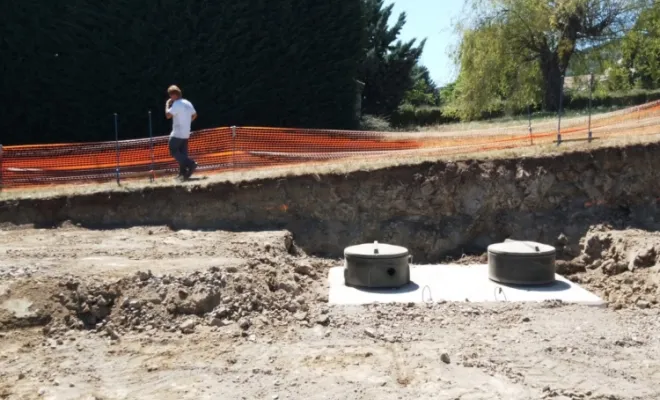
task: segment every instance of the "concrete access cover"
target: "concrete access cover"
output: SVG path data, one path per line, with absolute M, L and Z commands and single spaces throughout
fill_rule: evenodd
M 493 244 L 488 247 L 488 251 L 497 254 L 530 256 L 553 255 L 557 252 L 554 247 L 545 244 L 528 241 L 506 240 L 505 242 Z
M 375 259 L 409 257 L 409 251 L 404 247 L 382 243 L 374 242 L 375 243 L 363 244 L 347 247 L 344 251 L 345 257 L 351 257 Z
M 496 282 L 508 284 L 531 285 L 541 285 L 550 284 L 555 281 L 555 262 L 556 252 L 554 247 L 536 242 L 508 240 L 502 243 L 494 244 L 488 247 L 489 278 Z
M 367 288 L 397 288 L 406 285 L 410 282 L 409 253 L 406 248 L 398 246 L 375 242 L 371 244 L 363 244 L 349 247 L 345 249 L 344 283 L 348 286 Z

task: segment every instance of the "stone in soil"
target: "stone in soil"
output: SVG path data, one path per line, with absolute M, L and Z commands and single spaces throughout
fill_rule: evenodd
M 188 319 L 179 326 L 180 329 L 182 333 L 187 334 L 193 333 L 195 329 L 196 325 L 196 321 L 193 319 Z

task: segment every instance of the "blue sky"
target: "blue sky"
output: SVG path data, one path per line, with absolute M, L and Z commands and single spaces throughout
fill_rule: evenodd
M 459 18 L 463 7 L 463 0 L 393 0 L 394 6 L 392 19 L 396 19 L 401 12 L 407 12 L 407 21 L 399 38 L 406 41 L 413 38 L 423 39 L 428 38 L 422 58 L 422 64 L 428 67 L 434 80 L 439 85 L 444 85 L 453 81 L 456 75 L 456 69 L 449 54 L 450 49 L 457 44 L 458 38 L 454 33 L 453 23 Z

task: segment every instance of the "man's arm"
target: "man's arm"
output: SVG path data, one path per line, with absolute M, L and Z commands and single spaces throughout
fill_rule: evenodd
M 197 113 L 193 113 L 191 117 L 191 121 L 195 121 L 197 119 L 198 115 Z
M 171 112 L 172 110 L 171 105 L 172 107 L 172 100 L 170 99 L 168 99 L 166 103 L 165 109 L 165 113 L 166 119 L 172 119 L 173 115 Z

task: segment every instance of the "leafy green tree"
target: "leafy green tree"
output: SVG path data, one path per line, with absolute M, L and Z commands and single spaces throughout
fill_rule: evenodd
M 455 92 L 456 86 L 456 82 L 452 82 L 438 89 L 439 104 L 444 106 L 448 105 L 454 101 L 456 96 Z
M 617 63 L 610 63 L 611 67 L 607 70 L 606 83 L 606 88 L 608 92 L 624 92 L 629 90 L 633 88 L 633 81 L 631 76 L 630 69 L 624 66 Z
M 576 54 L 620 37 L 623 31 L 631 26 L 638 12 L 641 0 L 468 0 L 474 10 L 459 28 L 463 36 L 456 56 L 461 68 L 457 84 L 457 98 L 453 108 L 461 118 L 473 118 L 498 108 L 511 109 L 521 108 L 531 103 L 541 104 L 546 110 L 553 110 L 557 108 L 562 79 Z
M 617 71 L 618 74 L 625 73 L 629 74 L 630 82 L 639 82 L 640 86 L 645 89 L 655 89 L 660 87 L 660 3 L 655 3 L 642 12 L 634 27 L 626 36 L 622 42 L 622 52 L 623 54 L 620 67 L 623 71 Z
M 363 0 L 366 25 L 366 46 L 364 50 L 364 58 L 360 71 L 360 80 L 365 83 L 363 95 L 363 112 L 366 114 L 388 116 L 402 103 L 407 91 L 413 87 L 414 79 L 412 72 L 418 62 L 424 48 L 425 40 L 416 45 L 416 39 L 406 42 L 396 41 L 406 21 L 406 13 L 401 13 L 394 25 L 390 27 L 388 22 L 392 14 L 393 4 L 385 6 L 383 0 Z
M 588 75 L 593 72 L 596 76 L 606 74 L 612 65 L 622 58 L 621 46 L 622 39 L 614 39 L 601 45 L 597 45 L 575 53 L 572 59 L 565 76 L 575 76 Z

